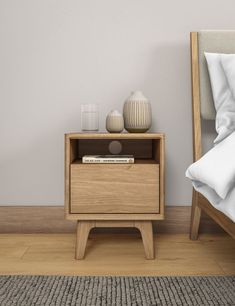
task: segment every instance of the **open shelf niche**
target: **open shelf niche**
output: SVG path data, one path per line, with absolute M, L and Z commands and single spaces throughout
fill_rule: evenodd
M 109 145 L 114 141 L 120 142 L 122 149 L 120 154 L 125 155 L 133 155 L 135 159 L 135 163 L 142 164 L 151 163 L 155 163 L 159 164 L 160 158 L 160 139 L 117 139 L 113 138 L 111 139 L 70 139 L 70 146 L 71 150 L 70 163 L 72 164 L 76 163 L 81 163 L 83 155 L 109 155 L 113 154 L 109 150 Z

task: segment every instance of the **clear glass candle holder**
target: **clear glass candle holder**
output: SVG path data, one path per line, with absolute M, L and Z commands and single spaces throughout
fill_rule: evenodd
M 87 132 L 98 131 L 99 129 L 99 118 L 98 105 L 96 104 L 84 104 L 82 105 L 81 106 L 81 130 L 85 132 L 86 130 Z

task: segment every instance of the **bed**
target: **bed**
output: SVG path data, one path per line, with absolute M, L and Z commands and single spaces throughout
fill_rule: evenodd
M 231 53 L 235 53 L 235 31 L 200 31 L 200 32 L 191 32 L 191 61 L 192 83 L 192 102 L 193 124 L 193 152 L 194 162 L 200 159 L 202 155 L 202 120 L 215 120 L 215 112 L 206 61 L 204 56 L 204 52 Z M 198 233 L 202 210 L 207 214 L 229 234 L 235 239 L 235 223 L 227 216 L 212 206 L 208 200 L 200 193 L 194 189 L 192 199 L 190 238 L 195 241 L 198 237 Z

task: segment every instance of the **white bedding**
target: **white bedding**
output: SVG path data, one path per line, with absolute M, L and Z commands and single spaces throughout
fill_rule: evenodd
M 214 141 L 215 145 L 216 144 L 223 140 L 235 130 L 235 96 L 231 87 L 234 83 L 235 75 L 235 55 L 229 54 L 205 53 L 208 69 L 213 97 L 214 104 L 216 113 L 215 127 L 218 135 Z
M 193 185 L 196 190 L 205 196 L 214 207 L 222 212 L 230 218 L 235 223 L 235 132 L 234 132 L 218 144 L 208 152 L 199 160 L 191 165 L 186 172 L 186 176 L 191 180 Z

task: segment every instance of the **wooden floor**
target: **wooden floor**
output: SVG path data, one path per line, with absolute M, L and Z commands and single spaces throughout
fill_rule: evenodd
M 155 236 L 156 260 L 145 260 L 143 246 L 140 237 L 136 235 L 105 235 L 97 234 L 92 236 L 89 240 L 85 260 L 77 261 L 74 258 L 75 235 L 71 234 L 2 234 L 0 237 L 0 274 L 76 275 L 180 275 L 235 275 L 235 241 L 226 235 L 201 235 L 198 241 L 189 241 L 188 235 L 180 234 L 171 235 L 167 234 L 163 234 Z

